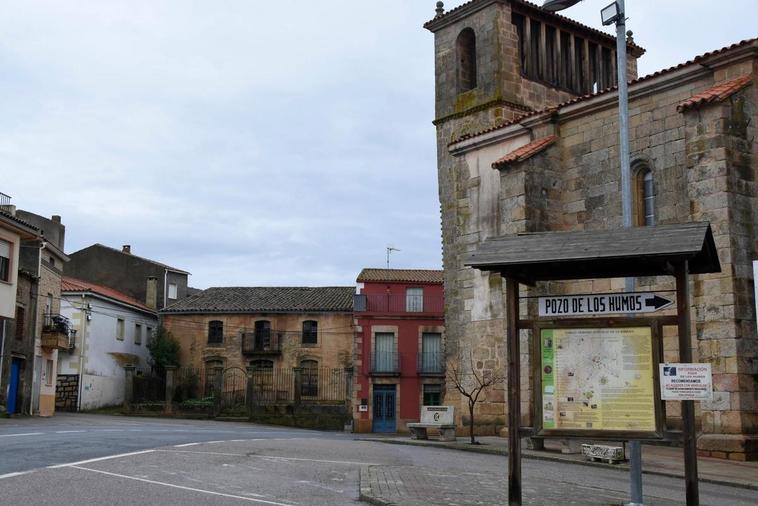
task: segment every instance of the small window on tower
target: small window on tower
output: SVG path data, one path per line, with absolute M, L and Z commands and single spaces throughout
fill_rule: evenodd
M 467 28 L 461 31 L 457 39 L 456 48 L 458 69 L 458 92 L 461 93 L 468 91 L 477 87 L 476 37 L 472 28 Z

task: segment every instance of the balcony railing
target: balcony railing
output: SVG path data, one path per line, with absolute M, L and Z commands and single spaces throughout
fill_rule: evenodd
M 0 193 L 0 207 L 10 206 L 11 202 L 11 196 L 8 195 L 1 192 Z
M 444 298 L 440 296 L 425 295 L 422 297 L 408 296 L 401 294 L 356 294 L 354 297 L 354 311 L 358 313 L 411 314 L 416 314 L 423 315 L 436 314 L 440 315 L 444 314 Z
M 419 375 L 440 376 L 445 374 L 445 370 L 444 353 L 440 352 L 422 352 L 417 355 L 417 372 Z
M 370 358 L 370 373 L 373 375 L 400 375 L 401 366 L 400 355 L 396 352 L 372 352 Z
M 270 329 L 265 329 L 243 334 L 242 341 L 242 354 L 275 355 L 281 354 L 283 337 L 284 333 L 275 331 Z
M 61 315 L 49 313 L 44 315 L 43 325 L 41 335 L 41 347 L 46 348 L 64 350 L 71 350 L 74 346 L 75 332 L 71 327 L 69 319 Z

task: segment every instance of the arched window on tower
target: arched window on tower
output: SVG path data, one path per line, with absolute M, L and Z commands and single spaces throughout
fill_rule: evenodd
M 458 36 L 456 44 L 458 92 L 462 93 L 477 87 L 476 37 L 473 29 L 469 28 L 465 28 Z
M 636 225 L 641 226 L 651 226 L 655 225 L 655 210 L 653 176 L 652 169 L 646 164 L 640 164 L 635 171 L 635 213 Z

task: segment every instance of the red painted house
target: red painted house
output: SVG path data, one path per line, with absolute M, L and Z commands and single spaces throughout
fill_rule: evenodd
M 371 269 L 363 269 L 358 277 L 354 306 L 354 314 L 356 321 L 355 355 L 355 374 L 356 382 L 353 395 L 354 427 L 356 432 L 405 432 L 407 422 L 419 421 L 421 405 L 440 405 L 443 399 L 445 377 L 443 272 L 439 270 Z

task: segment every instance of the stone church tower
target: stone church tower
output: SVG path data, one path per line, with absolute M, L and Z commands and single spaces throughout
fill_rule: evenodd
M 443 257 L 445 280 L 447 352 L 451 360 L 460 361 L 464 370 L 473 359 L 474 367 L 484 375 L 503 371 L 505 357 L 502 289 L 500 276 L 483 277 L 480 273 L 463 267 L 463 256 L 478 242 L 492 236 L 510 232 L 500 227 L 499 176 L 491 167 L 468 167 L 464 157 L 456 157 L 449 147 L 452 142 L 471 134 L 500 126 L 520 117 L 616 85 L 616 38 L 562 16 L 544 11 L 532 3 L 519 0 L 473 0 L 445 13 L 442 2 L 437 2 L 436 16 L 423 26 L 435 35 L 435 124 L 437 133 L 438 178 L 442 217 Z M 476 420 L 478 429 L 484 434 L 498 433 L 505 423 L 504 389 L 498 388 L 489 392 Z M 629 40 L 627 54 L 630 80 L 637 77 L 636 59 L 645 51 Z M 458 414 L 467 414 L 465 403 L 457 404 L 457 393 L 449 385 L 446 402 L 459 405 Z M 488 298 L 474 297 L 475 285 L 489 285 Z
M 464 258 L 487 238 L 517 233 L 616 229 L 621 227 L 618 109 L 613 38 L 522 0 L 473 0 L 447 12 L 438 3 L 437 16 L 424 26 L 435 34 L 436 96 L 439 195 L 441 203 L 448 359 L 464 371 L 472 368 L 479 375 L 502 374 L 505 369 L 503 289 L 500 277 L 463 266 Z M 708 221 L 713 233 L 722 272 L 691 276 L 692 352 L 695 362 L 711 363 L 714 391 L 712 400 L 697 403 L 698 451 L 703 455 L 737 460 L 758 459 L 758 337 L 754 272 L 758 272 L 758 49 L 758 39 L 748 39 L 638 79 L 635 61 L 644 51 L 628 39 L 630 146 L 635 227 Z M 523 291 L 520 315 L 536 319 L 534 294 L 599 293 L 625 290 L 622 278 L 542 283 Z M 504 387 L 488 392 L 476 416 L 478 433 L 498 434 L 505 424 Z M 531 426 L 529 331 L 521 331 L 522 426 Z M 662 324 L 660 348 L 664 361 L 677 361 L 678 351 L 675 328 Z M 636 289 L 648 291 L 672 290 L 672 276 L 637 277 Z M 681 427 L 680 403 L 666 402 L 665 410 L 668 429 Z M 467 413 L 466 405 L 449 384 L 445 403 L 459 405 L 458 413 Z

